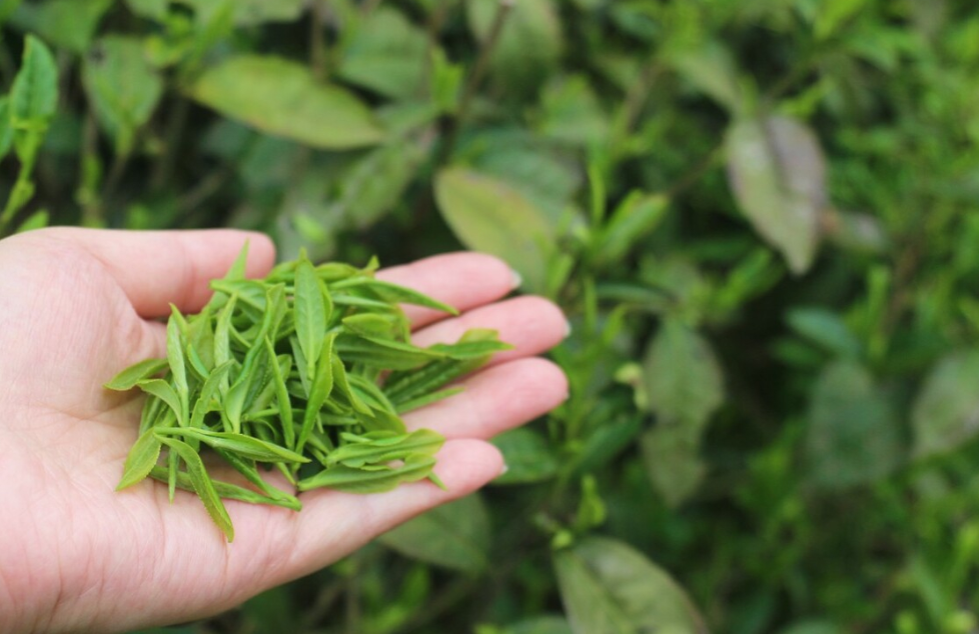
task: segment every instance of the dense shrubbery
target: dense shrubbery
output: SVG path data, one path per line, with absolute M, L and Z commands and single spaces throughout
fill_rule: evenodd
M 186 632 L 475 632 L 479 634 L 685 632 L 828 634 L 837 632 L 966 633 L 979 628 L 979 481 L 976 476 L 979 387 L 979 15 L 963 0 L 364 0 L 44 0 L 1 0 L 4 28 L 0 75 L 11 93 L 0 114 L 0 148 L 7 151 L 2 179 L 11 196 L 0 232 L 52 223 L 138 228 L 233 225 L 272 233 L 286 258 L 304 245 L 313 256 L 363 261 L 376 252 L 389 264 L 464 245 L 505 256 L 524 275 L 524 290 L 555 298 L 574 320 L 574 334 L 554 355 L 572 379 L 572 399 L 551 417 L 499 438 L 511 470 L 487 491 L 419 518 L 329 570 L 263 595 L 237 611 Z M 19 76 L 15 82 L 25 33 L 35 33 Z

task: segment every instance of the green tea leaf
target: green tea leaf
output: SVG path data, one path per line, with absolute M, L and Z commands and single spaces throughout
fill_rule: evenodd
M 207 413 L 214 410 L 215 398 L 223 387 L 227 385 L 227 379 L 232 368 L 236 363 L 232 360 L 228 360 L 217 367 L 210 373 L 197 396 L 194 404 L 189 427 L 199 429 L 204 427 L 204 419 Z
M 345 366 L 338 355 L 334 354 L 331 363 L 335 389 L 334 393 L 345 401 L 351 407 L 356 411 L 365 415 L 371 416 L 372 412 L 360 399 L 351 388 Z
M 185 407 L 189 397 L 189 388 L 187 379 L 185 349 L 186 341 L 185 337 L 186 329 L 186 322 L 176 306 L 171 304 L 171 314 L 167 326 L 167 356 L 176 391 Z
M 430 346 L 430 350 L 440 353 L 451 359 L 456 360 L 488 359 L 495 353 L 514 349 L 514 346 L 497 340 L 490 340 L 486 341 L 465 341 L 452 344 L 437 344 Z
M 300 481 L 297 486 L 301 492 L 318 488 L 330 488 L 336 490 L 355 493 L 373 493 L 389 491 L 404 483 L 414 482 L 428 477 L 436 462 L 435 458 L 424 455 L 410 455 L 405 458 L 402 466 L 369 471 L 339 465 L 322 471 L 315 475 Z
M 299 437 L 296 446 L 296 450 L 301 452 L 313 428 L 320 410 L 329 397 L 334 388 L 333 356 L 334 342 L 336 338 L 336 333 L 331 333 L 324 338 L 315 372 L 311 380 L 310 394 Z
M 285 356 L 283 362 L 285 367 L 280 367 L 280 362 L 273 362 L 270 366 L 272 370 L 272 379 L 274 384 L 277 404 L 282 425 L 283 437 L 286 446 L 290 448 L 295 447 L 295 435 L 292 403 L 288 391 L 285 378 L 289 376 L 292 365 L 292 357 Z M 269 357 L 277 360 L 270 340 L 266 338 L 265 343 Z
M 385 315 L 373 313 L 362 313 L 349 316 L 342 319 L 342 324 L 354 333 L 362 336 L 396 340 L 403 335 L 405 320 L 397 315 L 389 314 Z
M 458 315 L 459 311 L 453 307 L 427 296 L 415 290 L 373 278 L 354 278 L 335 283 L 332 288 L 337 290 L 342 289 L 354 289 L 368 294 L 372 298 L 387 302 L 395 302 L 422 306 L 445 312 L 454 315 Z
M 198 440 L 216 449 L 221 449 L 227 452 L 232 452 L 244 458 L 261 462 L 276 462 L 283 461 L 293 463 L 307 463 L 309 459 L 285 448 L 243 434 L 213 431 L 205 429 L 183 428 L 156 428 L 156 433 L 171 436 L 181 436 L 186 439 Z
M 271 375 L 270 365 L 277 361 L 269 358 L 264 346 L 258 345 L 249 350 L 245 357 L 240 373 L 229 389 L 224 401 L 224 409 L 231 424 L 233 432 L 239 433 L 241 428 L 241 415 L 250 408 L 258 395 L 266 387 Z
M 210 483 L 220 498 L 231 499 L 254 504 L 264 504 L 284 507 L 297 511 L 301 509 L 298 499 L 288 497 L 278 498 L 270 497 L 236 485 L 212 479 Z M 187 473 L 181 472 L 176 475 L 175 484 L 180 489 L 192 492 L 197 492 L 190 477 Z M 167 470 L 161 467 L 154 467 L 149 476 L 160 481 L 166 482 L 168 478 Z
M 187 474 L 194 489 L 201 500 L 211 518 L 224 534 L 230 543 L 234 540 L 234 529 L 230 518 L 199 455 L 187 444 L 179 440 L 162 435 L 157 435 L 158 439 L 180 458 L 187 466 Z
M 427 455 L 434 455 L 440 450 L 445 440 L 443 436 L 431 430 L 423 429 L 405 435 L 388 438 L 386 442 L 374 441 L 351 443 L 339 447 L 328 455 L 327 463 L 328 467 L 338 464 L 355 468 L 360 468 L 367 464 L 385 464 L 392 461 L 404 459 L 408 455 L 414 454 Z
M 243 122 L 263 132 L 295 140 L 312 147 L 337 150 L 372 145 L 382 140 L 383 134 L 374 121 L 369 110 L 351 94 L 338 87 L 318 82 L 304 65 L 280 58 L 245 55 L 230 58 L 204 72 L 190 88 L 190 96 L 226 116 Z
M 239 456 L 233 452 L 215 448 L 218 454 L 264 494 L 275 501 L 275 504 L 297 511 L 301 510 L 302 505 L 297 498 L 268 484 L 261 476 L 253 462 Z M 223 497 L 228 497 L 218 488 L 218 493 Z M 267 499 L 258 503 L 273 503 Z
M 232 294 L 223 307 L 216 322 L 214 341 L 214 359 L 216 364 L 221 365 L 231 360 L 231 322 L 237 302 L 237 294 Z
M 368 366 L 397 370 L 406 370 L 413 369 L 430 361 L 445 357 L 442 353 L 429 349 L 420 348 L 410 344 L 370 337 L 342 335 L 337 337 L 336 348 L 339 354 L 346 360 L 352 363 L 361 363 Z
M 181 427 L 185 427 L 188 422 L 184 415 L 184 409 L 180 398 L 172 386 L 167 382 L 161 379 L 144 379 L 136 382 L 136 385 L 145 392 L 161 399 L 174 412 Z
M 154 376 L 158 374 L 168 367 L 170 363 L 165 359 L 147 359 L 131 366 L 121 372 L 103 386 L 107 389 L 119 391 L 127 391 L 137 386 L 138 382 Z
M 297 338 L 306 361 L 308 376 L 314 375 L 326 332 L 328 319 L 325 298 L 313 265 L 303 256 L 296 267 L 295 278 L 294 318 Z
M 133 485 L 145 479 L 156 465 L 161 451 L 162 444 L 156 436 L 152 428 L 143 432 L 130 450 L 125 463 L 122 477 L 115 490 L 119 491 Z
M 396 413 L 400 415 L 432 404 L 461 393 L 465 390 L 460 386 L 451 388 L 447 388 L 408 400 L 399 403 L 396 407 Z

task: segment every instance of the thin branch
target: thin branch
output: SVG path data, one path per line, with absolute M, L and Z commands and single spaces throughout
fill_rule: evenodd
M 492 53 L 498 42 L 508 16 L 515 5 L 516 0 L 500 0 L 494 19 L 487 37 L 482 46 L 476 63 L 465 87 L 452 125 L 443 144 L 439 157 L 438 164 L 442 164 L 450 158 L 460 130 L 468 116 L 470 107 L 488 68 Z

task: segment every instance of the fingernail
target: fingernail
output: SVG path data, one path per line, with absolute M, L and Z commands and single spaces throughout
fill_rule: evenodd
M 565 338 L 569 337 L 572 334 L 573 330 L 570 320 L 566 320 L 565 323 L 566 328 L 565 329 Z
M 511 290 L 521 287 L 523 279 L 520 273 L 515 270 L 511 269 Z
M 505 463 L 504 462 L 502 468 L 498 477 L 501 476 L 505 475 L 509 470 L 509 466 Z

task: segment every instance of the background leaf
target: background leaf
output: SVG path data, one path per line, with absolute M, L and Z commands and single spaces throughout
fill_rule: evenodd
M 415 26 L 399 11 L 389 6 L 381 6 L 370 14 L 360 25 L 349 43 L 344 50 L 339 72 L 343 79 L 359 86 L 365 87 L 385 96 L 400 99 L 416 97 L 425 89 L 428 58 L 428 42 L 423 30 Z
M 618 541 L 606 538 L 592 537 L 567 550 L 555 553 L 554 560 L 562 597 L 574 634 L 649 634 L 660 633 L 681 634 L 701 634 L 707 631 L 700 616 L 685 595 L 668 574 L 631 547 Z
M 379 542 L 409 557 L 440 566 L 471 573 L 481 572 L 489 564 L 490 520 L 480 495 L 474 494 L 431 510 L 381 536 Z
M 295 140 L 313 147 L 329 149 L 341 149 L 372 145 L 382 140 L 382 133 L 367 108 L 355 97 L 339 87 L 317 82 L 304 66 L 279 58 L 245 55 L 228 59 L 206 70 L 189 89 L 193 98 L 231 118 L 239 120 L 261 131 Z
M 547 480 L 555 476 L 559 468 L 558 458 L 543 436 L 535 431 L 527 428 L 519 428 L 502 433 L 495 437 L 492 442 L 502 452 L 508 471 L 494 480 L 494 484 L 522 484 Z
M 528 289 L 537 290 L 544 288 L 550 240 L 553 240 L 553 226 L 535 206 L 505 183 L 462 168 L 449 168 L 439 173 L 436 180 L 436 195 L 441 214 L 457 236 L 470 248 L 499 256 L 520 272 Z
M 915 435 L 913 452 L 918 457 L 925 457 L 954 449 L 971 440 L 979 433 L 979 393 L 975 388 L 979 381 L 979 351 L 967 350 L 947 355 L 932 369 L 914 403 L 912 414 L 912 419 Z
M 109 36 L 99 41 L 92 52 L 85 58 L 82 76 L 84 88 L 100 123 L 115 140 L 119 154 L 127 154 L 133 150 L 136 134 L 149 120 L 163 95 L 163 82 L 156 69 L 148 62 L 142 41 L 131 37 Z
M 806 447 L 810 467 L 809 481 L 816 486 L 835 488 L 872 482 L 888 475 L 901 461 L 903 450 L 895 414 L 883 393 L 874 385 L 872 377 L 862 365 L 849 361 L 840 361 L 827 366 L 821 374 L 813 390 Z
M 103 16 L 112 4 L 112 0 L 50 0 L 44 3 L 31 3 L 21 4 L 16 13 L 12 17 L 12 22 L 21 29 L 33 31 L 55 46 L 63 48 L 77 54 L 84 53 L 88 48 Z
M 745 118 L 735 121 L 729 129 L 725 139 L 729 180 L 740 207 L 761 237 L 781 251 L 793 273 L 805 273 L 811 265 L 819 242 L 819 215 L 827 203 L 825 176 L 825 160 L 818 141 L 812 131 L 797 121 L 781 116 L 765 116 L 758 118 Z

